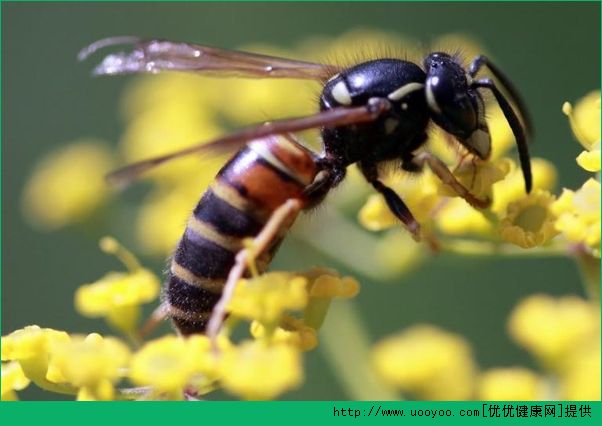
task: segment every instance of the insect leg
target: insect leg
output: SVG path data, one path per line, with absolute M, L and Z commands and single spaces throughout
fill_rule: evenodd
M 487 208 L 491 203 L 490 199 L 483 200 L 479 199 L 457 180 L 444 162 L 434 155 L 428 152 L 423 152 L 417 155 L 416 155 L 413 161 L 421 167 L 426 163 L 429 167 L 439 178 L 443 183 L 448 185 L 455 190 L 454 191 L 468 202 L 473 207 L 481 209 Z
M 405 226 L 416 242 L 421 240 L 420 225 L 402 199 L 398 196 L 396 192 L 381 182 L 378 178 L 378 172 L 376 167 L 373 163 L 361 162 L 360 165 L 360 169 L 368 181 L 378 192 L 382 194 L 390 210 Z
M 153 312 L 139 331 L 138 336 L 142 339 L 152 332 L 160 323 L 167 319 L 169 311 L 169 306 L 165 303 L 161 303 Z
M 246 248 L 240 251 L 236 256 L 234 265 L 230 271 L 220 299 L 215 306 L 207 326 L 206 334 L 212 341 L 214 348 L 216 348 L 217 337 L 226 316 L 226 308 L 233 295 L 237 283 L 242 277 L 250 261 L 268 249 L 271 243 L 285 224 L 296 216 L 302 208 L 302 204 L 300 200 L 294 199 L 289 199 L 274 211 L 265 225 L 253 241 L 252 248 Z
M 515 137 L 518 149 L 520 162 L 525 182 L 525 189 L 528 194 L 532 188 L 532 176 L 529 151 L 523 127 L 520 121 L 505 96 L 499 90 L 491 79 L 482 79 L 473 82 L 472 86 L 478 88 L 485 88 L 492 91 Z

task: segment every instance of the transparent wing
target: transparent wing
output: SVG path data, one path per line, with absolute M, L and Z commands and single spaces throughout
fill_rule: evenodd
M 326 126 L 331 127 L 374 121 L 386 111 L 390 110 L 390 103 L 384 99 L 375 99 L 364 106 L 349 108 L 336 108 L 305 117 L 279 120 L 245 128 L 209 142 L 195 145 L 172 153 L 131 164 L 108 175 L 107 179 L 110 183 L 119 187 L 125 187 L 145 172 L 171 160 L 192 154 L 206 152 L 220 152 L 238 150 L 251 140 L 279 134 L 289 133 Z
M 264 55 L 217 48 L 189 43 L 155 39 L 145 40 L 130 35 L 99 40 L 82 49 L 78 55 L 78 60 L 84 60 L 101 48 L 123 44 L 132 46 L 131 52 L 121 52 L 107 55 L 93 71 L 94 75 L 112 75 L 142 73 L 155 73 L 163 71 L 180 71 L 196 73 L 208 73 L 223 77 L 286 78 L 325 80 L 340 70 L 334 66 L 294 60 Z

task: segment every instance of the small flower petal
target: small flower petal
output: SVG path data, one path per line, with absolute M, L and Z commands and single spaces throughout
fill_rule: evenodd
M 25 375 L 19 363 L 14 361 L 6 363 L 2 362 L 1 371 L 1 378 L 0 383 L 1 387 L 0 400 L 4 401 L 9 400 L 16 400 L 18 399 L 14 390 L 21 390 L 25 388 L 29 385 L 30 381 Z
M 500 224 L 500 235 L 503 240 L 514 244 L 526 249 L 544 245 L 559 233 L 555 227 L 555 216 L 549 208 L 555 199 L 550 193 L 540 190 L 535 190 L 524 198 L 509 204 L 506 216 L 501 219 Z
M 564 114 L 568 116 L 571 127 L 575 136 L 581 145 L 588 150 L 592 149 L 593 144 L 600 142 L 600 91 L 596 90 L 591 92 L 578 101 L 577 105 L 573 109 L 571 104 L 566 101 L 562 108 Z

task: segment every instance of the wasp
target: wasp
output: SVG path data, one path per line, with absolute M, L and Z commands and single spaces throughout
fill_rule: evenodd
M 92 73 L 96 75 L 115 75 L 177 71 L 226 77 L 312 79 L 323 83 L 318 112 L 308 116 L 275 121 L 245 128 L 208 142 L 127 166 L 110 174 L 108 179 L 117 184 L 126 185 L 148 170 L 171 160 L 191 154 L 225 149 L 238 151 L 219 172 L 194 209 L 172 257 L 159 316 L 169 316 L 180 335 L 206 333 L 215 337 L 225 316 L 225 306 L 238 279 L 244 276 L 251 258 L 256 259 L 259 271 L 265 270 L 286 232 L 300 212 L 318 205 L 344 178 L 348 165 L 357 164 L 366 180 L 382 195 L 391 211 L 418 241 L 421 235 L 419 224 L 399 195 L 383 183 L 379 174 L 379 164 L 394 161 L 405 171 L 419 173 L 426 166 L 475 208 L 487 208 L 489 200 L 478 198 L 457 180 L 445 164 L 430 152 L 418 151 L 428 140 L 427 129 L 431 122 L 445 131 L 472 155 L 484 160 L 490 156 L 491 143 L 481 91 L 491 91 L 515 137 L 527 194 L 532 188 L 532 178 L 527 139 L 531 134 L 531 123 L 524 102 L 506 75 L 484 55 L 478 55 L 466 69 L 457 57 L 443 52 L 434 52 L 427 55 L 421 64 L 394 58 L 375 59 L 345 67 L 294 60 L 182 42 L 132 37 L 112 37 L 95 42 L 81 51 L 78 57 L 82 60 L 101 48 L 124 44 L 131 47 L 131 51 L 108 54 Z M 319 128 L 323 147 L 320 154 L 309 150 L 295 138 L 296 131 Z M 242 246 L 245 238 L 253 238 L 254 253 Z M 476 77 L 485 67 L 495 79 Z

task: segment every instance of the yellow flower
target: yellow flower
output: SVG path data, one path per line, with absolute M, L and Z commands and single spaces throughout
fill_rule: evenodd
M 507 211 L 507 215 L 501 219 L 500 225 L 500 235 L 503 240 L 514 244 L 526 249 L 544 245 L 559 233 L 555 227 L 555 216 L 550 209 L 555 197 L 548 192 L 540 190 L 535 190 L 524 198 L 509 204 Z
M 271 272 L 249 279 L 241 280 L 237 286 L 232 299 L 229 304 L 229 311 L 236 316 L 258 321 L 265 324 L 277 324 L 283 313 L 287 310 L 300 310 L 306 306 L 308 299 L 306 287 L 307 279 L 285 272 Z
M 493 229 L 493 224 L 485 217 L 481 211 L 473 208 L 462 198 L 453 198 L 446 202 L 436 216 L 436 223 L 438 228 L 445 234 L 456 236 L 467 234 L 488 235 L 492 233 Z
M 188 345 L 183 338 L 175 336 L 167 336 L 147 343 L 132 357 L 129 375 L 133 383 L 144 386 L 152 386 L 155 396 L 163 395 L 169 399 L 184 399 L 183 391 L 195 372 L 196 363 L 193 355 L 188 350 Z
M 544 399 L 544 384 L 542 378 L 530 370 L 518 366 L 513 368 L 496 368 L 486 371 L 479 376 L 477 390 L 477 399 L 483 400 L 506 401 L 527 401 Z
M 505 160 L 510 161 L 511 167 L 510 171 L 502 181 L 498 182 L 493 185 L 493 202 L 490 209 L 500 217 L 505 216 L 507 208 L 509 204 L 525 197 L 525 190 L 524 179 L 521 168 L 517 166 L 513 160 Z M 533 192 L 537 189 L 551 191 L 555 186 L 557 178 L 557 174 L 555 166 L 547 160 L 539 158 L 532 158 L 531 165 L 533 177 Z
M 54 344 L 52 350 L 51 368 L 48 375 L 49 380 L 58 382 L 64 380 L 81 390 L 78 394 L 78 399 L 101 400 L 110 400 L 114 398 L 113 384 L 121 378 L 121 369 L 127 366 L 130 354 L 126 345 L 114 338 L 104 338 L 98 334 L 94 333 L 87 336 L 72 336 L 70 341 L 59 342 Z
M 561 376 L 560 384 L 561 386 L 561 393 L 560 398 L 568 400 L 600 400 L 601 396 L 601 363 L 600 340 L 595 338 L 592 342 L 576 351 L 566 362 L 567 368 Z
M 599 325 L 600 319 L 599 309 L 583 300 L 573 296 L 555 298 L 545 295 L 534 295 L 523 300 L 514 309 L 509 320 L 509 332 L 514 339 L 532 353 L 547 367 L 557 371 L 561 371 L 567 368 L 569 355 L 599 336 L 600 329 Z
M 575 243 L 583 243 L 595 256 L 600 257 L 600 183 L 596 180 L 590 177 L 576 192 L 564 188 L 561 195 L 551 208 L 558 218 L 555 225 L 557 230 L 561 232 L 568 241 Z
M 337 297 L 348 298 L 355 297 L 359 291 L 359 283 L 351 277 L 339 277 L 339 276 L 327 273 L 323 273 L 316 277 L 309 285 L 309 294 L 311 298 L 333 298 Z
M 521 170 L 514 161 L 505 157 L 495 161 L 491 162 L 475 175 L 475 183 L 471 183 L 472 179 L 471 171 L 472 163 L 467 161 L 460 167 L 461 173 L 455 173 L 460 180 L 468 187 L 472 187 L 471 192 L 485 194 L 492 199 L 491 211 L 499 217 L 505 216 L 509 204 L 525 197 L 524 179 Z M 494 230 L 492 221 L 486 217 L 484 213 L 473 208 L 462 199 L 456 198 L 445 203 L 438 211 L 435 219 L 439 229 L 447 234 L 454 235 L 470 234 L 490 236 Z M 556 169 L 549 161 L 534 157 L 531 162 L 533 175 L 533 189 L 551 190 L 554 186 L 556 181 Z M 487 195 L 490 190 L 492 195 Z
M 14 390 L 20 390 L 24 389 L 29 385 L 30 381 L 25 375 L 19 363 L 15 361 L 1 364 L 1 377 L 0 384 L 1 386 L 0 401 L 10 401 L 19 400 Z
M 110 272 L 94 283 L 81 286 L 75 293 L 75 307 L 82 315 L 90 317 L 105 317 L 110 324 L 127 335 L 132 335 L 136 329 L 136 325 L 140 315 L 140 304 L 147 303 L 153 300 L 158 296 L 160 284 L 158 278 L 150 271 L 141 267 L 133 255 L 112 238 L 106 237 L 101 240 L 101 248 L 108 253 L 115 254 L 128 268 L 129 272 Z
M 328 309 L 333 298 L 350 298 L 355 296 L 359 291 L 359 283 L 351 277 L 341 277 L 335 272 L 322 268 L 315 268 L 303 273 L 308 282 L 307 290 L 309 295 L 309 301 L 306 306 L 304 312 L 304 323 L 309 326 L 317 330 L 321 327 L 326 316 Z
M 290 345 L 298 348 L 303 351 L 309 351 L 314 349 L 318 345 L 317 333 L 315 329 L 304 324 L 302 320 L 286 315 L 285 315 L 280 323 L 279 327 L 275 328 L 271 333 L 266 327 L 257 321 L 253 321 L 250 328 L 251 335 L 257 339 L 266 339 L 271 343 L 280 343 Z
M 272 399 L 284 392 L 301 384 L 303 376 L 299 351 L 291 346 L 280 343 L 266 345 L 259 341 L 245 341 L 232 350 L 225 353 L 221 365 L 222 384 L 226 390 L 249 400 L 263 400 Z
M 8 335 L 2 337 L 2 361 L 18 361 L 27 378 L 31 379 L 36 385 L 43 389 L 61 393 L 75 393 L 75 389 L 68 385 L 64 385 L 51 380 L 48 375 L 52 376 L 53 372 L 50 363 L 52 356 L 52 350 L 55 345 L 70 342 L 70 336 L 65 332 L 47 328 L 43 329 L 36 325 L 32 325 L 15 331 Z
M 471 398 L 473 391 L 473 384 L 475 373 L 475 367 L 470 348 L 467 342 L 460 336 L 446 332 L 430 325 L 416 325 L 396 335 L 379 342 L 373 349 L 372 360 L 373 365 L 380 377 L 386 382 L 423 399 L 448 400 L 462 400 Z
M 579 142 L 585 149 L 577 158 L 577 163 L 586 170 L 592 172 L 600 171 L 600 91 L 592 91 L 578 102 L 574 110 L 571 104 L 567 102 L 563 103 L 562 111 L 568 116 L 570 125 L 575 136 Z
M 183 399 L 185 390 L 194 390 L 199 393 L 205 393 L 212 389 L 213 382 L 218 377 L 219 360 L 208 338 L 203 335 L 196 335 L 186 339 L 178 336 L 168 335 L 145 344 L 131 359 L 129 377 L 135 384 L 153 387 L 149 396 L 164 399 Z M 230 342 L 221 335 L 217 342 L 221 353 L 227 353 L 231 347 Z
M 86 218 L 100 206 L 109 195 L 109 188 L 104 180 L 104 176 L 115 166 L 110 151 L 105 142 L 92 139 L 81 139 L 50 154 L 37 165 L 25 187 L 22 202 L 24 212 L 31 222 L 45 230 L 54 230 L 76 221 Z
M 600 141 L 599 141 L 592 145 L 591 149 L 587 151 L 583 151 L 577 158 L 576 160 L 580 167 L 588 171 L 593 172 L 599 172 L 601 169 L 601 145 Z

